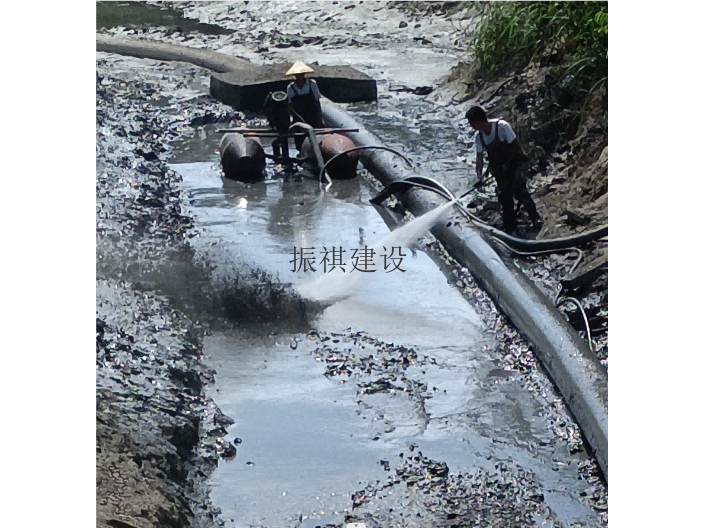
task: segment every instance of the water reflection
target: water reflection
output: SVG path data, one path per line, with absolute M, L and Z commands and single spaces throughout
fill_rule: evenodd
M 324 225 L 323 215 L 328 212 L 331 205 L 345 203 L 359 203 L 362 192 L 360 178 L 353 180 L 335 182 L 328 193 L 321 192 L 316 182 L 305 180 L 301 182 L 289 182 L 281 184 L 281 197 L 268 208 L 269 212 L 268 231 L 272 236 L 285 243 L 289 243 L 297 234 L 314 231 L 315 225 Z M 336 228 L 340 221 L 334 221 Z M 349 216 L 349 209 L 344 210 Z
M 246 184 L 221 177 L 222 185 L 223 183 L 222 192 L 226 202 L 235 208 L 247 208 L 242 206 L 242 198 L 246 201 L 247 205 L 250 203 L 258 203 L 266 197 L 267 191 L 267 184 L 263 182 L 259 182 L 254 184 Z

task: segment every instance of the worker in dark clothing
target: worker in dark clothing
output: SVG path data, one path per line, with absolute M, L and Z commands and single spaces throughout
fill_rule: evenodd
M 321 95 L 316 82 L 311 79 L 306 79 L 305 74 L 314 72 L 314 70 L 300 61 L 296 61 L 292 67 L 286 72 L 286 76 L 295 75 L 295 81 L 289 84 L 287 88 L 287 93 L 289 101 L 289 107 L 293 118 L 293 122 L 302 122 L 306 123 L 314 128 L 320 128 L 322 125 L 322 110 L 320 104 L 320 99 Z M 305 136 L 295 136 L 294 139 L 296 147 L 300 152 Z M 305 132 L 301 128 L 295 132 Z
M 280 133 L 287 133 L 290 125 L 290 112 L 287 94 L 280 91 L 269 93 L 264 103 L 264 113 L 271 127 Z M 280 136 L 272 142 L 272 149 L 275 157 L 279 158 L 285 165 L 290 165 L 289 154 L 289 144 L 287 136 Z
M 540 230 L 542 226 L 542 221 L 537 211 L 536 206 L 527 189 L 527 177 L 525 171 L 525 163 L 529 158 L 525 155 L 515 134 L 510 125 L 502 119 L 493 120 L 489 121 L 483 108 L 479 106 L 473 106 L 466 112 L 465 117 L 473 129 L 477 131 L 476 138 L 476 170 L 480 185 L 483 178 L 483 153 L 486 152 L 489 163 L 489 170 L 496 179 L 498 199 L 502 209 L 504 229 L 509 234 L 515 233 L 517 226 L 516 210 L 514 204 L 514 198 L 523 206 L 529 215 L 535 230 Z

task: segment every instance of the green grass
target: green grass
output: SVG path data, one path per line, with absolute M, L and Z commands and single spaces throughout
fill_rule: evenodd
M 606 81 L 608 70 L 608 2 L 558 2 L 544 1 L 532 2 L 502 1 L 486 3 L 471 47 L 478 67 L 478 72 L 488 79 L 517 68 L 522 68 L 532 64 L 542 66 L 555 65 L 561 70 L 563 78 L 569 75 L 577 84 L 586 97 Z

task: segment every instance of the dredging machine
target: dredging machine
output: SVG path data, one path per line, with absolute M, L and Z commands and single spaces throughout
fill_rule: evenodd
M 219 147 L 220 159 L 225 178 L 246 183 L 263 181 L 267 158 L 290 168 L 297 164 L 322 177 L 326 175 L 329 184 L 334 180 L 348 180 L 356 177 L 359 158 L 359 152 L 354 150 L 355 144 L 343 133 L 359 131 L 356 129 L 330 128 L 313 128 L 304 123 L 298 122 L 291 123 L 289 111 L 287 93 L 279 91 L 269 93 L 264 104 L 264 114 L 270 127 L 249 127 L 220 130 L 223 135 Z M 297 157 L 290 157 L 289 152 L 289 139 L 296 136 L 303 136 L 304 140 Z M 266 154 L 262 140 L 263 138 L 273 139 L 271 143 L 273 154 Z

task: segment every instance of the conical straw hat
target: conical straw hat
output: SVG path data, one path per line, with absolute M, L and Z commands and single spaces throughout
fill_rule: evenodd
M 312 73 L 315 71 L 301 61 L 296 61 L 290 69 L 286 72 L 286 76 L 294 75 L 297 74 Z

